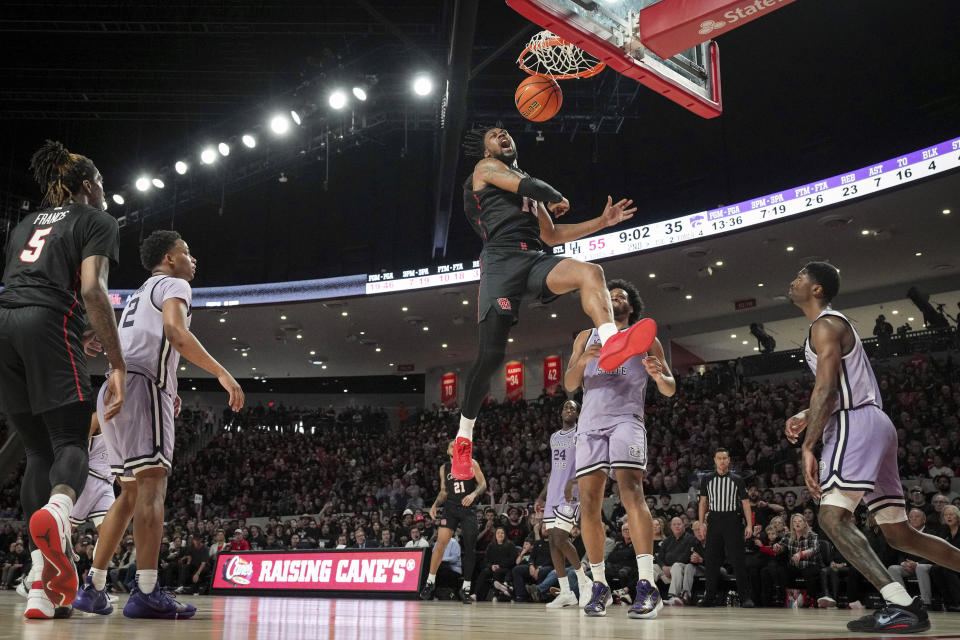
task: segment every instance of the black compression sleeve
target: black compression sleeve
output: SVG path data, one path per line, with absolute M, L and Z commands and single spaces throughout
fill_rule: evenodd
M 549 204 L 557 203 L 563 201 L 563 196 L 554 188 L 550 185 L 542 181 L 532 177 L 524 177 L 520 182 L 516 194 Z

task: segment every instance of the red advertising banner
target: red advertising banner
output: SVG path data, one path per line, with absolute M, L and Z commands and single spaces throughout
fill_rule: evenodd
M 557 355 L 546 356 L 543 365 L 543 373 L 544 381 L 543 385 L 547 395 L 552 396 L 556 394 L 560 389 L 562 363 L 561 356 Z
M 380 550 L 349 550 L 314 552 L 224 552 L 219 555 L 213 579 L 213 589 L 233 592 L 277 590 L 357 592 L 361 591 L 418 593 L 425 555 L 422 549 L 384 549 Z
M 640 10 L 639 15 L 640 34 L 643 44 L 663 59 L 670 57 L 779 9 L 795 0 L 662 0 Z
M 519 361 L 512 361 L 507 363 L 505 369 L 506 395 L 508 400 L 514 402 L 518 401 L 523 398 L 524 384 L 524 370 L 523 363 Z
M 448 408 L 454 408 L 457 404 L 457 373 L 449 372 L 443 375 L 441 381 L 441 403 Z

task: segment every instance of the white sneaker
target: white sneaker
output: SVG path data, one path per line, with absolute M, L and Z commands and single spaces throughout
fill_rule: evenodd
M 493 584 L 494 588 L 499 592 L 509 598 L 512 598 L 512 595 L 507 585 L 499 581 L 494 581 Z
M 817 601 L 817 608 L 836 608 L 836 601 L 832 597 L 826 596 L 821 596 Z
M 24 598 L 28 598 L 29 596 L 30 585 L 37 581 L 41 580 L 42 566 L 42 555 L 39 567 L 35 562 L 30 571 L 26 576 L 25 575 L 17 585 L 16 590 L 17 594 Z
M 855 600 L 848 605 L 851 609 L 864 609 L 865 607 L 861 604 L 859 600 Z
M 27 606 L 24 612 L 24 617 L 30 619 L 40 619 L 69 618 L 72 614 L 72 608 L 68 606 L 60 607 L 55 607 L 46 593 L 43 588 L 40 580 L 35 580 L 29 590 L 27 600 Z
M 570 591 L 568 591 L 559 595 L 552 601 L 546 605 L 546 609 L 560 609 L 569 606 L 578 606 L 578 598 Z
M 682 598 L 677 596 L 673 596 L 667 598 L 663 603 L 670 606 L 684 606 L 685 604 Z
M 108 602 L 112 604 L 117 602 L 119 601 L 119 597 L 118 596 L 114 594 L 108 593 L 107 596 Z
M 579 607 L 582 608 L 590 603 L 593 584 L 591 580 L 578 581 L 579 599 Z

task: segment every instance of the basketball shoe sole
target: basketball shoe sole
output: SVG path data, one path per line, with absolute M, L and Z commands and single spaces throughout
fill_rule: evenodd
M 41 581 L 44 590 L 53 605 L 57 607 L 64 607 L 70 605 L 74 599 L 78 588 L 78 578 L 73 556 L 73 551 L 70 539 L 70 525 L 68 520 L 59 514 L 56 507 L 45 506 L 32 515 L 29 525 L 32 539 L 44 557 L 45 561 L 41 576 Z
M 644 318 L 624 331 L 618 333 L 610 337 L 603 346 L 598 362 L 598 366 L 601 370 L 609 372 L 617 369 L 631 357 L 647 352 L 654 342 L 657 332 L 657 326 L 654 320 L 650 318 Z

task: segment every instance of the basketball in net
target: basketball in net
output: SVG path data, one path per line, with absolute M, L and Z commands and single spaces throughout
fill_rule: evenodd
M 515 103 L 519 112 L 525 119 L 535 122 L 542 122 L 554 117 L 562 106 L 562 92 L 557 82 L 551 78 L 535 75 L 530 75 L 521 82 L 517 88 L 515 95 Z

